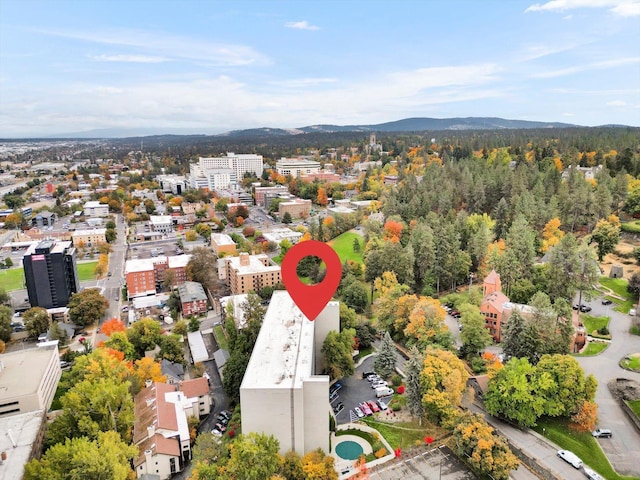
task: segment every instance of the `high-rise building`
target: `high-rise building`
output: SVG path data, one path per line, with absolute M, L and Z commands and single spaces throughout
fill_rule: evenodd
M 32 307 L 38 306 L 47 309 L 51 308 L 64 307 L 68 304 L 71 295 L 80 290 L 79 280 L 76 261 L 76 250 L 70 241 L 59 241 L 45 240 L 29 247 L 23 258 L 24 273 L 28 292 L 29 301 Z

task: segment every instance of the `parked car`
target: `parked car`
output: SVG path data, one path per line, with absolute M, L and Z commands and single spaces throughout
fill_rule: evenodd
M 329 401 L 331 402 L 335 400 L 338 396 L 338 392 L 335 390 L 329 394 Z
M 336 415 L 341 412 L 344 408 L 344 406 L 343 402 L 338 402 L 333 408 L 334 414 L 336 414 Z
M 367 379 L 370 376 L 376 375 L 376 372 L 374 371 L 363 371 L 362 373 L 362 377 L 363 379 Z
M 332 385 L 331 385 L 329 390 L 330 394 L 331 394 L 338 391 L 341 387 L 341 384 L 338 382 L 337 382 Z
M 592 436 L 598 438 L 611 438 L 612 436 L 612 432 L 610 429 L 598 428 L 592 432 Z
M 369 406 L 366 402 L 363 402 L 359 404 L 359 408 L 363 411 L 363 413 L 367 416 L 373 415 L 373 412 Z
M 376 402 L 382 411 L 386 411 L 388 408 L 387 404 L 382 401 L 383 400 L 378 399 Z
M 604 480 L 604 477 L 603 477 L 593 470 L 588 467 L 584 466 L 583 469 L 585 474 L 589 480 Z
M 371 387 L 374 389 L 381 387 L 387 387 L 388 385 L 388 383 L 386 381 L 380 380 L 372 383 Z
M 608 299 L 607 300 L 606 298 L 602 300 L 602 305 L 610 305 L 612 304 L 612 300 Z
M 224 433 L 226 430 L 226 426 L 219 422 L 215 424 L 215 429 L 217 429 L 219 431 Z
M 376 389 L 376 397 L 379 398 L 388 396 L 393 395 L 394 392 L 392 388 L 387 387 L 381 387 Z
M 582 460 L 576 455 L 572 452 L 567 450 L 558 450 L 557 455 L 568 463 L 572 465 L 574 468 L 579 469 L 583 466 Z
M 629 315 L 632 316 L 636 316 L 636 310 L 637 309 L 633 308 L 629 310 Z
M 215 428 L 210 432 L 215 436 L 217 437 L 221 437 L 222 436 L 222 432 Z
M 373 401 L 368 401 L 367 403 L 372 411 L 375 413 L 379 412 L 380 410 L 379 406 Z
M 230 412 L 226 410 L 221 410 L 223 411 L 219 412 L 219 415 L 221 415 L 227 418 L 227 420 L 230 420 L 232 416 L 231 412 Z
M 363 418 L 365 416 L 361 409 L 358 407 L 354 407 L 354 410 L 358 418 Z
M 371 383 L 382 380 L 382 378 L 376 374 L 372 374 L 374 375 L 369 375 L 367 378 L 367 380 Z
M 593 308 L 587 305 L 584 304 L 580 306 L 580 311 L 583 312 L 590 312 L 592 309 Z

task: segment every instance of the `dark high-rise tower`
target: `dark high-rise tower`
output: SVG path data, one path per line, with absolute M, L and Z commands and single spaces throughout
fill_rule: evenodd
M 56 242 L 49 240 L 44 240 L 30 247 L 23 258 L 23 264 L 29 300 L 32 307 L 54 308 L 66 306 L 72 294 L 79 291 L 79 282 L 76 261 L 76 251 L 71 242 L 67 241 Z

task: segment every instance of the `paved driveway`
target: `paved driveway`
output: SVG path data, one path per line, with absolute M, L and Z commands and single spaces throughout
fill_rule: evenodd
M 590 302 L 585 302 L 593 308 L 591 314 L 595 316 L 609 315 L 611 319 L 609 327 L 612 337 L 611 345 L 599 355 L 590 357 L 576 357 L 587 374 L 593 374 L 598 381 L 598 388 L 596 394 L 596 401 L 598 405 L 599 426 L 613 430 L 613 437 L 609 439 L 602 439 L 598 440 L 612 465 L 618 473 L 627 475 L 640 476 L 640 434 L 633 426 L 617 401 L 613 397 L 607 387 L 609 381 L 618 378 L 626 378 L 640 382 L 640 374 L 628 371 L 621 368 L 618 363 L 624 356 L 630 353 L 640 352 L 640 337 L 629 333 L 631 318 L 627 315 L 614 310 L 615 305 L 605 306 L 601 304 L 601 298 Z

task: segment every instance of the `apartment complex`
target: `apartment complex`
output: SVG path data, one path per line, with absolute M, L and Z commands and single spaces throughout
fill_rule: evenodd
M 98 201 L 89 201 L 84 204 L 83 209 L 85 217 L 101 217 L 99 218 L 105 217 L 109 215 L 109 209 L 108 204 L 103 204 Z
M 7 416 L 42 410 L 47 411 L 51 405 L 62 373 L 60 365 L 59 354 L 57 346 L 48 346 L 35 349 L 23 350 L 0 355 L 0 414 L 0 418 Z
M 227 152 L 226 156 L 216 157 L 200 157 L 198 163 L 190 165 L 190 173 L 189 180 L 192 188 L 207 188 L 211 190 L 229 189 L 232 185 L 241 181 L 246 172 L 259 177 L 263 174 L 263 158 L 261 155 L 249 154 L 236 154 L 232 152 Z
M 198 418 L 210 413 L 212 407 L 207 379 L 201 378 L 180 382 L 178 385 L 147 381 L 145 387 L 135 396 L 135 417 L 133 441 L 139 451 L 139 455 L 132 461 L 138 479 L 147 474 L 157 475 L 163 480 L 170 478 L 172 474 L 182 471 L 187 461 L 191 459 L 191 450 L 188 417 Z
M 187 281 L 178 286 L 178 293 L 180 300 L 182 314 L 185 316 L 202 314 L 207 312 L 207 296 L 201 284 L 196 282 Z
M 329 403 L 328 398 L 329 376 L 316 374 L 322 370 L 322 345 L 329 331 L 339 331 L 339 302 L 330 301 L 317 319 L 311 323 L 300 311 L 286 291 L 275 291 L 272 297 L 240 388 L 243 433 L 254 432 L 272 435 L 279 440 L 281 454 L 291 449 L 302 455 L 318 448 L 329 451 Z
M 265 201 L 266 195 L 272 195 L 272 199 L 282 194 L 288 194 L 288 187 L 281 185 L 277 185 L 278 186 L 256 187 L 254 188 L 255 204 L 261 206 L 268 207 L 268 205 L 265 205 Z
M 232 295 L 247 293 L 251 291 L 257 291 L 266 286 L 273 286 L 277 284 L 281 281 L 281 275 L 280 266 L 271 264 L 271 260 L 266 254 L 250 255 L 243 251 L 238 257 L 227 257 L 223 258 L 225 274 L 224 278 L 231 291 Z
M 174 277 L 173 285 L 180 285 L 186 281 L 186 267 L 192 255 L 180 255 L 178 256 L 160 256 L 148 259 L 142 259 L 128 260 L 125 265 L 124 273 L 127 286 L 128 299 L 141 296 L 152 295 L 161 287 L 164 280 L 166 270 L 172 270 Z
M 319 162 L 305 159 L 289 158 L 284 158 L 284 157 L 276 162 L 276 172 L 280 175 L 286 176 L 289 175 L 295 178 L 297 178 L 303 175 L 308 175 L 320 173 L 321 166 Z
M 106 228 L 95 228 L 93 229 L 83 229 L 74 231 L 72 235 L 72 241 L 74 246 L 84 245 L 90 247 L 98 245 L 106 242 Z
M 30 303 L 32 307 L 38 306 L 47 309 L 66 306 L 72 294 L 77 293 L 80 289 L 76 260 L 76 250 L 70 241 L 60 241 L 44 240 L 40 242 L 32 244 L 27 250 L 23 258 L 24 274 Z
M 311 200 L 307 200 L 298 198 L 291 200 L 282 202 L 278 205 L 279 209 L 279 215 L 281 219 L 286 213 L 290 214 L 292 218 L 307 218 L 310 214 L 312 206 Z
M 214 251 L 218 257 L 224 254 L 232 255 L 236 253 L 236 245 L 229 235 L 225 234 L 217 233 L 211 233 L 211 246 Z

